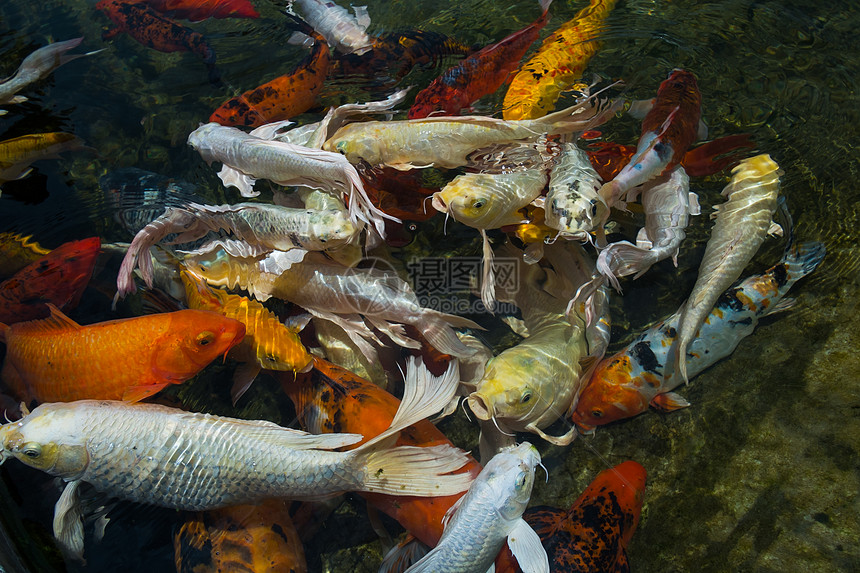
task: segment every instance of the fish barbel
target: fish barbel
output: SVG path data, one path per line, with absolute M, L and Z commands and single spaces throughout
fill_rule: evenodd
M 77 491 L 82 481 L 113 497 L 171 508 L 197 511 L 258 502 L 268 498 L 321 499 L 347 490 L 421 496 L 449 495 L 466 490 L 472 479 L 468 474 L 442 475 L 462 467 L 468 454 L 449 445 L 430 447 L 390 446 L 397 432 L 439 410 L 453 397 L 458 381 L 453 375 L 436 378 L 423 371 L 423 365 L 412 363 L 407 370 L 405 397 L 388 430 L 356 449 L 344 453 L 331 450 L 360 441 L 360 434 L 312 435 L 264 421 L 244 420 L 187 412 L 159 405 L 87 400 L 68 403 L 42 404 L 18 421 L 0 426 L 0 462 L 10 458 L 69 481 L 55 508 L 54 534 L 63 546 L 79 557 L 83 551 L 83 526 Z
M 527 441 L 502 451 L 491 458 L 465 494 L 448 512 L 444 532 L 436 547 L 407 570 L 407 573 L 487 573 L 506 540 L 524 573 L 549 573 L 548 557 L 537 534 L 522 518 L 531 495 L 536 467 L 540 462 L 540 456 L 536 448 Z
M 617 109 L 618 101 L 599 101 L 593 96 L 582 102 L 543 118 L 532 120 L 510 121 L 480 116 L 445 116 L 399 121 L 374 121 L 348 124 L 341 128 L 324 144 L 323 149 L 342 153 L 352 164 L 363 160 L 372 165 L 384 165 L 401 169 L 431 166 L 446 168 L 460 167 L 468 163 L 467 156 L 478 149 L 492 145 L 538 139 L 541 135 L 571 133 L 587 130 L 608 120 Z
M 714 207 L 715 211 L 711 216 L 716 220 L 699 267 L 698 277 L 691 294 L 684 307 L 679 324 L 675 353 L 675 365 L 684 380 L 688 380 L 686 369 L 687 348 L 722 292 L 736 280 L 758 250 L 768 233 L 781 233 L 781 229 L 772 223 L 772 217 L 776 210 L 779 191 L 779 178 L 784 171 L 765 153 L 742 161 L 732 170 L 732 179 L 721 193 L 728 201 Z

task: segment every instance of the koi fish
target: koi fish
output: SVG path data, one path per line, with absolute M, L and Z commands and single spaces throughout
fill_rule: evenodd
M 701 97 L 696 80 L 692 73 L 675 68 L 659 87 L 653 105 L 643 120 L 641 133 L 636 152 L 625 167 L 610 181 L 604 184 L 599 191 L 605 202 L 611 206 L 623 200 L 624 194 L 630 189 L 669 171 L 680 162 L 691 145 L 700 134 Z
M 295 405 L 296 414 L 303 428 L 312 433 L 352 432 L 361 431 L 367 439 L 382 432 L 391 422 L 401 402 L 385 390 L 345 369 L 318 357 L 314 357 L 314 368 L 309 374 L 297 376 L 279 375 L 283 389 Z M 432 497 L 420 497 L 371 493 L 360 494 L 375 507 L 399 522 L 403 527 L 426 545 L 435 546 L 441 537 L 443 530 L 443 518 L 447 511 L 463 494 L 443 495 Z M 397 445 L 432 447 L 450 443 L 447 437 L 428 420 L 421 420 L 403 430 L 398 437 Z M 468 476 L 470 481 L 480 473 L 481 465 L 469 455 L 465 465 L 458 470 L 458 475 Z M 451 375 L 455 367 L 449 365 Z
M 116 26 L 103 34 L 103 40 L 109 40 L 121 33 L 126 33 L 144 46 L 166 53 L 181 51 L 191 52 L 201 58 L 208 69 L 209 81 L 215 85 L 220 84 L 220 73 L 215 66 L 216 54 L 202 34 L 184 26 L 164 16 L 146 3 L 123 0 L 100 0 L 95 5 L 96 9 L 103 11 Z
M 24 236 L 17 233 L 3 232 L 0 235 L 0 278 L 8 278 L 23 268 L 50 253 L 50 249 L 46 249 L 37 242 L 31 241 L 32 235 Z
M 19 271 L 11 278 L 0 284 L 0 323 L 12 324 L 46 317 L 51 314 L 45 303 L 50 303 L 64 310 L 75 308 L 92 275 L 96 259 L 100 250 L 100 238 L 95 237 L 66 243 Z
M 618 573 L 630 570 L 626 549 L 638 525 L 640 519 L 647 474 L 645 468 L 635 461 L 627 461 L 599 473 L 567 511 L 547 506 L 538 506 L 527 509 L 523 517 L 539 536 L 547 552 L 552 570 L 574 573 Z M 505 571 L 511 560 L 510 554 L 497 560 L 497 571 Z
M 288 119 L 305 112 L 313 105 L 326 77 L 329 61 L 329 48 L 323 37 L 304 22 L 296 18 L 298 27 L 315 40 L 311 53 L 299 63 L 291 73 L 276 77 L 272 80 L 227 101 L 211 114 L 209 121 L 228 126 L 249 126 L 258 127 L 267 123 Z
M 545 39 L 536 53 L 522 66 L 512 80 L 504 99 L 503 116 L 505 120 L 518 120 L 539 118 L 550 112 L 562 92 L 570 88 L 580 79 L 587 64 L 600 47 L 596 40 L 601 32 L 605 21 L 617 0 L 591 0 L 589 4 Z
M 0 82 L 0 105 L 23 103 L 29 99 L 16 93 L 20 91 L 27 86 L 47 76 L 60 66 L 78 58 L 94 54 L 101 50 L 80 54 L 67 54 L 68 51 L 80 45 L 84 41 L 82 37 L 65 41 L 53 43 L 36 50 L 25 58 L 14 75 Z M 7 110 L 0 110 L 0 115 L 6 114 Z
M 451 509 L 446 516 L 445 530 L 438 545 L 408 569 L 407 573 L 482 573 L 491 568 L 505 541 L 525 573 L 549 573 L 549 564 L 546 553 L 537 534 L 521 517 L 530 499 L 536 465 L 540 464 L 540 456 L 536 448 L 527 441 L 515 447 L 504 450 L 491 458 L 465 494 Z
M 0 426 L 0 462 L 13 458 L 68 482 L 55 507 L 54 533 L 61 546 L 71 555 L 82 557 L 84 534 L 78 490 L 83 481 L 108 496 L 177 509 L 198 511 L 259 502 L 268 498 L 315 499 L 346 491 L 362 491 L 421 496 L 451 495 L 467 489 L 472 478 L 463 474 L 444 475 L 463 467 L 467 454 L 448 445 L 424 448 L 387 446 L 397 432 L 439 410 L 456 391 L 456 377 L 432 378 L 413 366 L 406 374 L 407 397 L 388 430 L 356 449 L 346 452 L 330 451 L 362 439 L 358 434 L 312 435 L 264 421 L 243 420 L 188 412 L 155 404 L 88 400 L 40 405 L 18 421 Z
M 26 177 L 31 171 L 30 165 L 37 160 L 59 157 L 59 153 L 83 147 L 83 141 L 75 135 L 61 132 L 51 132 L 47 133 L 26 135 L 0 142 L 0 187 L 4 183 Z
M 743 160 L 733 169 L 731 182 L 720 193 L 728 199 L 725 203 L 714 207 L 715 211 L 711 216 L 716 220 L 699 267 L 697 280 L 683 310 L 678 329 L 678 336 L 675 354 L 675 365 L 684 380 L 688 380 L 686 372 L 687 348 L 721 293 L 738 278 L 768 234 L 781 233 L 781 229 L 771 221 L 776 209 L 779 190 L 779 177 L 783 172 L 767 153 Z
M 324 144 L 323 149 L 342 153 L 352 164 L 363 160 L 372 165 L 384 165 L 404 170 L 419 167 L 434 166 L 444 168 L 453 168 L 467 165 L 467 155 L 489 145 L 534 140 L 544 134 L 561 134 L 582 131 L 606 121 L 614 114 L 618 102 L 597 102 L 594 96 L 583 102 L 542 118 L 533 120 L 509 121 L 479 116 L 435 117 L 401 121 L 373 121 L 349 124 L 341 128 Z
M 259 14 L 249 0 L 142 0 L 159 12 L 170 16 L 195 22 L 211 18 L 221 19 L 226 18 L 259 18 Z
M 355 16 L 351 16 L 346 9 L 328 0 L 293 0 L 289 5 L 291 11 L 293 3 L 298 4 L 307 22 L 321 35 L 325 38 L 327 44 L 339 52 L 348 54 L 353 53 L 359 55 L 363 54 L 372 48 L 373 43 L 370 37 L 366 34 L 366 30 L 370 23 L 370 17 L 365 6 L 353 6 Z
M 243 505 L 193 513 L 180 527 L 173 537 L 176 573 L 200 573 L 204 571 L 230 571 L 238 573 L 257 573 L 282 571 L 296 573 L 306 573 L 307 566 L 301 541 L 288 511 L 290 503 L 279 499 L 271 499 L 257 505 Z
M 210 287 L 194 277 L 185 269 L 179 272 L 186 289 L 186 299 L 190 308 L 200 310 L 209 310 L 237 320 L 245 326 L 245 336 L 242 341 L 231 349 L 228 356 L 245 364 L 236 369 L 231 395 L 234 405 L 247 390 L 262 369 L 294 372 L 307 370 L 312 367 L 311 357 L 299 339 L 297 331 L 292 330 L 279 321 L 277 316 L 255 300 Z
M 447 70 L 426 88 L 417 94 L 415 101 L 408 113 L 408 119 L 414 119 L 427 117 L 435 112 L 442 111 L 441 115 L 454 116 L 482 97 L 493 93 L 506 81 L 548 20 L 548 10 L 552 0 L 540 0 L 541 16 L 533 23 L 498 42 L 485 47 L 469 56 L 457 65 Z
M 81 326 L 63 314 L 53 305 L 49 305 L 51 316 L 46 319 L 8 325 L 0 324 L 0 341 L 6 344 L 6 357 L 0 377 L 15 395 L 26 401 L 51 402 L 87 399 L 139 401 L 158 392 L 169 384 L 182 383 L 195 375 L 219 355 L 223 355 L 243 338 L 246 329 L 240 322 L 209 311 L 186 310 L 110 321 Z
M 252 189 L 257 179 L 267 179 L 279 185 L 290 186 L 296 185 L 335 191 L 348 197 L 350 219 L 357 227 L 360 220 L 373 226 L 384 236 L 383 218 L 394 219 L 371 204 L 356 169 L 344 157 L 328 151 L 257 137 L 253 131 L 247 134 L 236 128 L 209 123 L 200 127 L 189 135 L 188 142 L 208 164 L 218 160 L 224 165 L 218 175 L 226 187 L 235 186 L 245 198 L 260 195 Z M 269 131 L 265 125 L 257 129 Z
M 672 411 L 690 405 L 685 399 L 672 391 L 684 381 L 679 371 L 669 368 L 672 349 L 677 341 L 678 327 L 683 308 L 641 334 L 623 350 L 599 363 L 584 389 L 571 419 L 581 430 L 588 431 L 597 426 L 637 415 L 647 410 L 650 405 L 662 411 Z M 790 250 L 781 262 L 761 275 L 752 276 L 722 294 L 687 349 L 687 373 L 691 378 L 733 352 L 742 339 L 751 334 L 761 318 L 789 307 L 791 303 L 783 298 L 794 283 L 814 270 L 825 256 L 825 247 L 820 243 L 805 243 Z
M 595 228 L 599 236 L 603 237 L 603 229 L 598 223 L 604 219 L 609 209 L 598 191 L 600 187 L 600 178 L 592 166 L 586 153 L 570 142 L 563 144 L 549 175 L 549 187 L 544 204 L 545 220 L 548 226 L 558 230 L 562 235 L 585 240 L 588 232 Z

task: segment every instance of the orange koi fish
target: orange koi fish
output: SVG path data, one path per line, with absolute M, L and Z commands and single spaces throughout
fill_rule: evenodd
M 245 364 L 236 369 L 231 395 L 234 405 L 247 390 L 262 369 L 295 372 L 309 370 L 312 366 L 310 356 L 300 341 L 297 332 L 285 326 L 276 315 L 255 300 L 210 287 L 204 282 L 199 280 L 186 270 L 181 270 L 180 276 L 185 287 L 187 301 L 190 308 L 215 312 L 239 321 L 245 326 L 245 338 L 229 352 L 229 357 Z
M 528 62 L 523 65 L 513 79 L 504 98 L 503 117 L 507 120 L 532 119 L 541 117 L 552 111 L 562 91 L 569 89 L 580 79 L 587 64 L 599 48 L 598 37 L 605 21 L 617 0 L 591 0 L 590 4 L 581 10 L 570 20 L 563 24 L 552 34 L 544 40 L 541 46 Z
M 689 148 L 698 137 L 701 112 L 701 97 L 695 77 L 688 71 L 676 69 L 661 84 L 651 108 L 643 120 L 641 133 L 636 152 L 625 167 L 598 191 L 608 205 L 612 206 L 621 201 L 627 191 L 669 171 L 680 163 Z
M 238 573 L 276 573 L 281 572 L 306 573 L 307 567 L 303 547 L 289 514 L 290 501 L 274 499 L 255 505 L 243 505 L 193 513 L 174 536 L 174 552 L 177 573 L 233 572 Z
M 602 471 L 591 483 L 567 511 L 547 506 L 537 506 L 526 510 L 523 518 L 537 532 L 548 555 L 551 571 L 570 573 L 618 573 L 630 571 L 626 550 L 640 520 L 647 474 L 645 468 L 635 461 L 626 461 L 614 467 Z M 496 563 L 496 572 L 520 570 L 513 565 L 513 558 L 506 547 Z
M 0 324 L 0 342 L 6 343 L 6 357 L 0 378 L 16 397 L 27 402 L 66 402 L 86 399 L 139 401 L 159 391 L 169 384 L 178 384 L 194 376 L 215 358 L 225 353 L 244 338 L 245 328 L 240 322 L 209 311 L 187 310 L 109 321 L 81 327 L 50 304 L 51 316 L 46 319 L 10 325 Z
M 117 27 L 103 33 L 102 40 L 108 40 L 123 32 L 128 34 L 142 45 L 163 52 L 189 51 L 201 57 L 209 72 L 209 82 L 216 85 L 220 83 L 220 74 L 215 66 L 216 54 L 206 41 L 203 35 L 164 16 L 147 4 L 125 0 L 101 0 L 94 6 L 106 14 Z
M 0 323 L 8 324 L 48 317 L 51 313 L 45 303 L 51 303 L 61 309 L 68 309 L 76 307 L 92 275 L 96 259 L 100 249 L 100 238 L 95 237 L 66 243 L 21 270 L 11 278 L 0 284 Z
M 386 391 L 347 370 L 314 356 L 314 368 L 309 374 L 293 380 L 292 376 L 281 376 L 282 388 L 294 403 L 299 421 L 306 430 L 312 433 L 326 433 L 359 431 L 365 436 L 362 441 L 348 447 L 353 448 L 385 430 L 391 422 L 400 402 Z M 432 547 L 437 544 L 443 532 L 442 519 L 446 512 L 463 494 L 435 497 L 394 496 L 371 493 L 360 493 L 368 502 L 396 520 L 409 532 L 423 543 Z M 451 442 L 427 418 L 400 432 L 397 444 L 427 447 Z M 470 456 L 466 465 L 455 473 L 469 473 L 473 479 L 480 471 L 482 466 Z
M 291 118 L 308 110 L 314 103 L 325 81 L 329 64 L 329 48 L 322 36 L 301 20 L 287 14 L 296 21 L 298 29 L 303 33 L 314 38 L 314 44 L 312 52 L 298 64 L 291 73 L 279 76 L 264 84 L 227 101 L 212 113 L 208 121 L 227 126 L 248 126 L 257 127 L 264 124 Z
M 31 170 L 30 165 L 36 160 L 51 158 L 58 158 L 61 152 L 82 147 L 84 141 L 72 134 L 60 132 L 47 133 L 26 135 L 0 142 L 0 185 L 8 181 L 20 179 L 28 175 Z
M 548 8 L 553 0 L 540 0 L 542 14 L 537 20 L 525 28 L 510 35 L 499 42 L 488 46 L 469 56 L 459 64 L 449 69 L 418 94 L 408 114 L 409 119 L 425 118 L 438 111 L 443 111 L 442 115 L 458 115 L 461 109 L 468 107 L 477 100 L 496 91 L 511 74 L 548 20 Z
M 259 14 L 249 0 L 142 0 L 147 4 L 159 12 L 173 17 L 196 22 L 211 18 L 221 19 L 226 18 L 259 18 Z
M 8 278 L 31 263 L 38 260 L 51 251 L 34 241 L 30 241 L 33 235 L 23 236 L 17 233 L 3 232 L 0 236 L 0 278 Z

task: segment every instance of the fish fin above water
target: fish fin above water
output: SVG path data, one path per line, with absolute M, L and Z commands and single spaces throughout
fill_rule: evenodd
M 83 562 L 84 539 L 83 518 L 78 489 L 82 482 L 78 479 L 68 482 L 55 506 L 53 525 L 53 533 L 63 550 L 78 560 Z
M 359 29 L 364 33 L 372 21 L 370 17 L 366 6 L 352 6 L 353 10 L 355 14 L 355 21 Z
M 225 164 L 219 172 L 218 176 L 222 181 L 223 185 L 227 188 L 232 186 L 238 189 L 242 197 L 257 197 L 260 193 L 253 190 L 256 180 Z
M 508 546 L 516 559 L 523 573 L 549 573 L 549 563 L 547 554 L 541 543 L 539 536 L 524 519 L 520 518 L 516 523 L 507 537 Z
M 150 384 L 127 387 L 123 394 L 122 400 L 126 402 L 135 403 L 147 398 L 157 393 L 167 386 L 167 383 L 161 383 L 159 384 Z
M 684 398 L 678 394 L 673 392 L 667 392 L 665 393 L 659 394 L 652 399 L 650 403 L 651 406 L 663 412 L 671 412 L 682 408 L 689 407 L 690 403 Z
M 233 384 L 230 391 L 233 407 L 238 401 L 250 387 L 263 368 L 255 361 L 239 364 L 235 370 L 233 376 Z

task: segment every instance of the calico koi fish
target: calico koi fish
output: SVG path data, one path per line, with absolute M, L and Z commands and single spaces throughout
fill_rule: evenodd
M 268 498 L 317 499 L 348 490 L 419 496 L 451 495 L 466 490 L 472 478 L 464 474 L 445 475 L 462 467 L 467 460 L 466 453 L 447 445 L 432 447 L 389 446 L 395 433 L 437 411 L 448 402 L 456 389 L 456 377 L 436 378 L 416 371 L 419 366 L 406 373 L 406 396 L 387 431 L 349 452 L 330 451 L 362 439 L 358 434 L 312 435 L 264 421 L 244 420 L 187 412 L 155 404 L 86 400 L 68 403 L 42 404 L 19 420 L 0 426 L 0 462 L 14 457 L 27 465 L 68 481 L 55 508 L 54 535 L 68 554 L 82 557 L 84 534 L 78 490 L 83 481 L 108 496 L 170 508 L 198 511 L 259 502 Z
M 401 402 L 385 390 L 345 369 L 315 356 L 313 371 L 295 378 L 287 375 L 279 375 L 284 391 L 294 403 L 297 416 L 303 428 L 314 434 L 328 434 L 334 432 L 362 432 L 367 439 L 382 432 L 391 422 Z M 443 518 L 448 510 L 463 494 L 426 497 L 364 493 L 360 494 L 375 507 L 399 522 L 403 527 L 426 545 L 435 546 L 443 534 Z M 428 420 L 421 420 L 403 430 L 398 437 L 397 445 L 431 447 L 450 443 L 447 437 Z M 469 455 L 465 464 L 457 473 L 473 479 L 481 472 L 481 465 Z M 454 376 L 454 367 L 450 366 L 449 376 Z
M 485 47 L 446 71 L 418 94 L 408 114 L 409 119 L 425 118 L 441 110 L 441 115 L 454 116 L 482 97 L 493 93 L 506 81 L 548 20 L 548 10 L 552 0 L 540 0 L 541 16 L 533 23 L 498 42 Z
M 299 63 L 291 73 L 276 77 L 272 80 L 227 101 L 211 114 L 209 121 L 228 126 L 250 126 L 257 127 L 272 122 L 288 119 L 305 112 L 313 105 L 324 83 L 329 63 L 329 48 L 323 37 L 302 21 L 297 19 L 297 27 L 313 38 L 314 42 L 311 53 Z
M 567 511 L 547 506 L 538 506 L 527 509 L 523 517 L 539 536 L 548 554 L 550 566 L 553 571 L 576 573 L 616 573 L 631 571 L 626 551 L 640 520 L 647 474 L 645 468 L 635 461 L 627 461 L 600 472 Z M 499 556 L 496 571 L 507 571 L 510 557 Z
M 221 19 L 226 18 L 259 18 L 259 14 L 249 0 L 142 0 L 159 12 L 169 16 L 196 22 L 211 18 Z
M 256 505 L 240 505 L 191 514 L 174 535 L 174 553 L 177 573 L 200 573 L 204 571 L 229 571 L 237 573 L 274 573 L 279 572 L 306 573 L 307 567 L 303 546 L 289 513 L 290 502 L 273 498 Z
M 116 27 L 102 34 L 103 40 L 109 40 L 122 33 L 126 33 L 144 46 L 166 53 L 181 51 L 191 52 L 201 58 L 208 69 L 209 82 L 216 85 L 220 83 L 220 73 L 215 66 L 216 54 L 202 34 L 184 26 L 164 16 L 148 4 L 126 0 L 100 0 L 95 5 L 96 9 L 103 11 Z
M 627 191 L 669 171 L 680 162 L 700 133 L 701 97 L 696 80 L 692 73 L 677 68 L 661 83 L 652 106 L 643 119 L 641 133 L 636 152 L 629 162 L 613 179 L 602 186 L 599 193 L 610 207 L 622 201 Z
M 324 149 L 341 153 L 353 164 L 363 160 L 372 165 L 384 165 L 403 170 L 429 166 L 453 168 L 468 164 L 467 156 L 478 149 L 492 145 L 534 140 L 542 135 L 570 133 L 586 130 L 607 120 L 614 114 L 618 102 L 598 102 L 594 96 L 585 101 L 545 117 L 533 120 L 509 121 L 479 116 L 434 117 L 401 121 L 373 121 L 349 124 L 339 129 L 324 145 Z
M 246 328 L 239 322 L 210 311 L 188 310 L 115 320 L 82 326 L 68 318 L 50 304 L 51 316 L 43 320 L 0 326 L 0 341 L 5 342 L 7 349 L 6 357 L 0 377 L 16 396 L 26 401 L 51 402 L 87 399 L 139 401 L 158 392 L 169 384 L 182 383 L 195 375 L 219 355 L 223 355 L 242 340 Z
M 604 360 L 598 365 L 584 389 L 571 419 L 581 430 L 588 431 L 597 426 L 637 415 L 647 410 L 649 405 L 662 411 L 672 411 L 690 405 L 685 399 L 672 391 L 684 381 L 678 370 L 673 370 L 668 366 L 672 359 L 671 351 L 677 341 L 679 322 L 682 314 L 681 310 L 641 334 L 623 350 Z M 782 262 L 760 275 L 750 277 L 721 295 L 687 349 L 687 373 L 691 378 L 733 352 L 742 339 L 751 334 L 761 318 L 789 307 L 791 302 L 782 299 L 794 283 L 814 270 L 825 256 L 825 247 L 819 243 L 800 244 L 788 252 Z
M 58 158 L 60 153 L 68 150 L 79 149 L 83 147 L 83 141 L 75 135 L 61 132 L 52 132 L 48 133 L 26 135 L 0 142 L 0 187 L 4 183 L 26 177 L 31 171 L 30 165 L 34 162 L 43 159 Z
M 698 278 L 684 307 L 678 328 L 678 337 L 675 352 L 675 365 L 684 380 L 688 380 L 686 372 L 687 348 L 721 293 L 738 278 L 768 234 L 777 234 L 783 231 L 771 221 L 776 210 L 779 190 L 779 178 L 783 172 L 767 153 L 743 160 L 733 169 L 731 182 L 720 193 L 728 200 L 715 208 L 712 218 L 716 219 L 699 268 Z
M 373 40 L 366 34 L 366 30 L 370 23 L 370 17 L 365 6 L 353 6 L 355 16 L 351 16 L 346 9 L 328 0 L 292 0 L 289 5 L 297 4 L 302 12 L 306 21 L 321 35 L 325 38 L 327 44 L 339 52 L 347 54 L 354 53 L 358 55 L 363 54 L 372 48 Z
M 83 37 L 65 41 L 53 43 L 36 50 L 25 58 L 14 75 L 0 82 L 0 105 L 24 103 L 28 98 L 16 94 L 27 86 L 45 77 L 62 65 L 78 58 L 94 54 L 99 51 L 90 52 L 83 54 L 67 54 L 68 51 L 73 49 L 82 43 Z M 6 114 L 7 110 L 0 110 L 0 115 Z
M 51 251 L 43 247 L 37 242 L 31 241 L 32 235 L 24 236 L 20 234 L 11 232 L 1 232 L 0 237 L 0 278 L 8 278 L 23 268 L 47 255 Z
M 536 448 L 527 441 L 502 451 L 491 458 L 465 494 L 446 515 L 446 525 L 441 539 L 433 549 L 408 569 L 406 573 L 484 573 L 491 567 L 505 541 L 524 571 L 528 573 L 549 573 L 549 564 L 546 553 L 537 534 L 522 517 L 530 498 L 536 466 L 540 464 L 540 456 Z
M 504 99 L 503 116 L 506 120 L 532 119 L 542 117 L 552 110 L 561 93 L 571 87 L 580 79 L 587 64 L 599 48 L 598 37 L 609 14 L 614 7 L 616 0 L 591 0 L 589 4 L 544 40 L 540 48 L 520 69 L 512 80 Z
M 66 243 L 16 273 L 12 278 L 0 283 L 0 323 L 9 324 L 44 318 L 51 314 L 45 303 L 51 303 L 63 311 L 76 307 L 92 275 L 96 260 L 100 250 L 100 238 L 94 237 Z
M 187 303 L 191 309 L 209 310 L 237 320 L 245 326 L 245 336 L 242 341 L 231 349 L 227 356 L 245 364 L 236 369 L 231 395 L 234 405 L 247 390 L 262 369 L 297 372 L 312 368 L 311 357 L 300 341 L 297 332 L 284 325 L 276 315 L 254 300 L 218 289 L 213 289 L 193 276 L 186 270 L 181 270 L 180 275 L 185 286 Z

